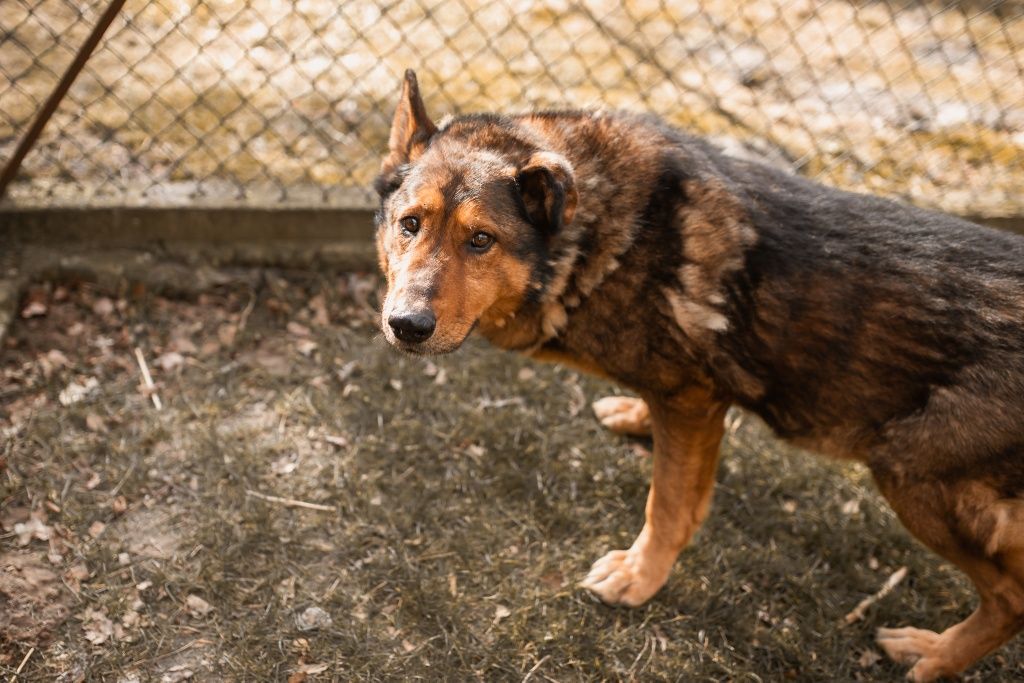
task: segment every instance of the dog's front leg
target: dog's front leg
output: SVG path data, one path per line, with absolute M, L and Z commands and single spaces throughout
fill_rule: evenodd
M 657 592 L 666 581 L 676 557 L 689 542 L 708 512 L 727 405 L 713 400 L 706 389 L 695 389 L 669 400 L 648 398 L 654 442 L 653 475 L 646 506 L 645 525 L 630 549 L 612 551 L 597 561 L 581 585 L 594 593 L 606 603 L 636 606 L 644 603 Z

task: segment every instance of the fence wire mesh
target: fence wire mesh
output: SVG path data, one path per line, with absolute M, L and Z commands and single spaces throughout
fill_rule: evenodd
M 536 3 L 528 0 L 418 0 L 375 3 L 328 0 L 129 0 L 22 168 L 5 201 L 12 206 L 180 205 L 217 204 L 363 207 L 373 202 L 369 184 L 376 170 L 404 68 L 416 68 L 431 113 L 570 107 L 612 107 L 653 111 L 680 126 L 711 137 L 733 153 L 755 155 L 838 187 L 904 197 L 916 203 L 955 212 L 991 216 L 1024 215 L 1024 2 L 958 2 L 811 0 L 597 0 Z M 0 160 L 6 159 L 104 8 L 107 0 L 3 0 L 0 4 Z

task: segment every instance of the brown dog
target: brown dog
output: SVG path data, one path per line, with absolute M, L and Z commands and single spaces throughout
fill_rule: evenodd
M 410 354 L 453 352 L 474 328 L 498 346 L 565 363 L 622 383 L 643 399 L 607 398 L 594 405 L 602 422 L 616 432 L 654 435 L 655 455 L 644 528 L 630 549 L 611 552 L 596 562 L 583 584 L 609 604 L 640 605 L 664 584 L 674 561 L 708 513 L 724 415 L 732 403 L 760 415 L 779 436 L 818 452 L 865 463 L 904 524 L 924 543 L 967 573 L 979 591 L 980 605 L 968 619 L 940 633 L 913 628 L 879 629 L 879 644 L 896 660 L 913 665 L 908 677 L 922 682 L 957 673 L 1011 638 L 1024 624 L 1024 241 L 953 218 L 881 199 L 834 190 L 756 163 L 734 159 L 649 117 L 578 112 L 461 116 L 435 127 L 425 112 L 413 72 L 407 72 L 377 187 L 381 199 L 376 238 L 388 288 L 381 318 L 388 341 Z

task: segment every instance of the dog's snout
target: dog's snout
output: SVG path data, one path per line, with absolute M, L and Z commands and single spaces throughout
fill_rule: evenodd
M 432 311 L 428 310 L 409 313 L 393 314 L 388 319 L 388 323 L 397 338 L 402 341 L 412 343 L 419 343 L 428 339 L 435 329 L 436 319 Z

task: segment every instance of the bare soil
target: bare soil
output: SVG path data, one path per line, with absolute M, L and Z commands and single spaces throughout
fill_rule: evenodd
M 24 681 L 582 680 L 805 681 L 900 680 L 904 670 L 883 660 L 872 639 L 876 626 L 909 624 L 942 629 L 969 613 L 974 597 L 964 578 L 911 540 L 881 501 L 863 468 L 818 459 L 782 446 L 751 416 L 731 414 L 711 518 L 652 603 L 635 610 L 606 608 L 574 585 L 608 548 L 628 545 L 641 522 L 650 464 L 649 443 L 609 435 L 591 418 L 589 402 L 616 389 L 557 366 L 539 365 L 473 341 L 454 355 L 424 360 L 396 354 L 379 337 L 374 314 L 376 279 L 369 274 L 244 270 L 194 298 L 165 298 L 135 284 L 104 291 L 84 281 L 39 282 L 27 293 L 0 359 L 0 679 Z M 1003 681 L 1024 676 L 1024 656 L 1019 639 L 977 667 L 966 680 Z M 842 618 L 904 565 L 909 577 L 849 627 Z M 142 388 L 138 347 L 155 382 L 155 394 Z

